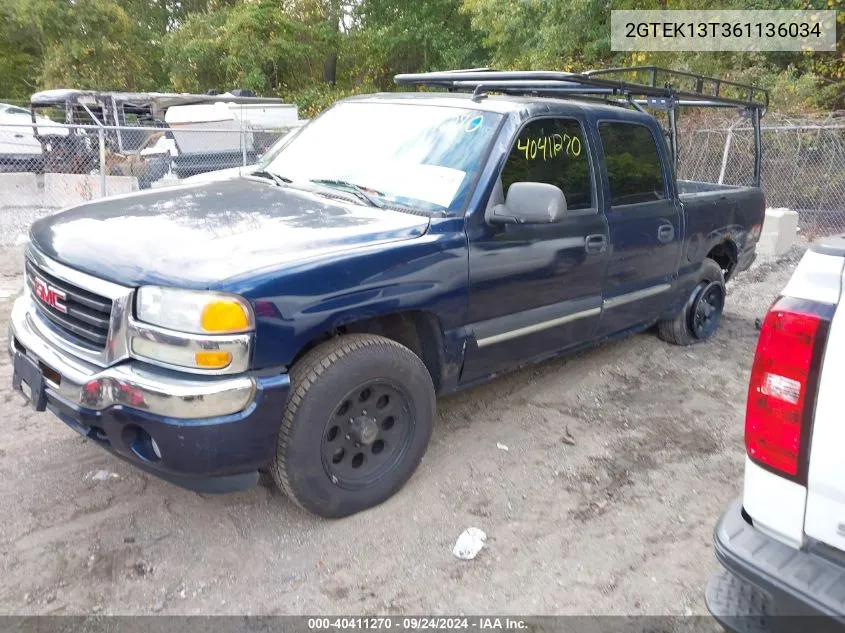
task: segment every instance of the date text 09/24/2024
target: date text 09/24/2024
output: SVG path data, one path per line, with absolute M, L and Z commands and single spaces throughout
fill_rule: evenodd
M 527 628 L 527 624 L 525 620 L 519 618 L 505 617 L 427 617 L 423 616 L 413 617 L 356 617 L 308 618 L 307 627 L 311 631 L 330 630 L 486 630 L 523 630 Z

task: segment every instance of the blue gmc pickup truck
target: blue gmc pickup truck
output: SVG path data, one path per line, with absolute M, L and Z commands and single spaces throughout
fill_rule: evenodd
M 766 205 L 760 188 L 677 181 L 666 131 L 641 105 L 632 84 L 557 72 L 553 88 L 545 75 L 474 71 L 414 76 L 413 81 L 443 86 L 443 77 L 473 91 L 391 93 L 346 99 L 323 113 L 241 177 L 104 199 L 77 206 L 33 223 L 25 261 L 26 287 L 12 309 L 9 345 L 14 364 L 13 384 L 38 411 L 47 409 L 89 439 L 150 473 L 194 490 L 223 491 L 251 486 L 265 470 L 293 501 L 312 512 L 329 518 L 352 514 L 386 500 L 410 478 L 427 448 L 435 415 L 435 395 L 453 392 L 517 367 L 655 326 L 663 340 L 683 346 L 710 338 L 718 326 L 725 299 L 725 282 L 752 263 Z M 672 110 L 694 98 L 682 92 L 645 86 L 640 90 L 650 104 L 659 93 Z

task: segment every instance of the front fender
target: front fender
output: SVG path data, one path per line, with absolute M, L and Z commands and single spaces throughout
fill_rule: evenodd
M 466 238 L 461 219 L 443 219 L 439 227 L 416 239 L 358 249 L 331 260 L 322 260 L 263 274 L 258 280 L 242 280 L 228 289 L 243 295 L 251 301 L 256 313 L 256 335 L 252 363 L 254 369 L 289 366 L 299 351 L 311 342 L 342 326 L 366 319 L 394 313 L 418 310 L 434 314 L 445 331 L 459 328 L 465 323 L 468 303 L 468 267 Z

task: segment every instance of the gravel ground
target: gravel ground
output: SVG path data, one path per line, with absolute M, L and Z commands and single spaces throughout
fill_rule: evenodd
M 722 327 L 712 342 L 688 348 L 670 346 L 647 333 L 508 375 L 484 386 L 439 401 L 438 417 L 431 445 L 419 471 L 398 495 L 379 507 L 344 520 L 326 521 L 304 514 L 267 485 L 224 497 L 186 492 L 142 473 L 85 441 L 51 415 L 33 413 L 7 388 L 0 400 L 0 612 L 22 614 L 317 614 L 704 614 L 703 589 L 716 565 L 710 538 L 716 519 L 742 488 L 744 400 L 757 332 L 755 325 L 788 278 L 803 249 L 796 247 L 785 259 L 761 262 L 731 284 Z M 20 286 L 21 246 L 0 247 L 0 319 L 8 319 L 11 293 Z M 458 534 L 470 525 L 486 530 L 489 542 L 474 561 L 459 561 L 450 552 Z M 4 353 L 0 362 L 0 385 L 9 385 L 12 370 Z

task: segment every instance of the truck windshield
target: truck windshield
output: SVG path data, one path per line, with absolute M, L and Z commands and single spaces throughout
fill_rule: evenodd
M 469 109 L 419 104 L 353 103 L 338 104 L 307 125 L 279 152 L 262 165 L 263 169 L 296 183 L 315 183 L 325 186 L 353 187 L 386 206 L 396 205 L 427 211 L 459 211 L 481 166 L 487 149 L 501 118 L 499 114 Z

